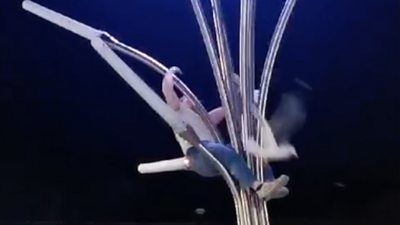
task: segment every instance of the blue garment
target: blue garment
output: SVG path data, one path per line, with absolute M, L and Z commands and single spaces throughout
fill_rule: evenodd
M 234 150 L 230 145 L 224 145 L 224 144 L 207 141 L 202 141 L 202 143 L 208 150 L 229 172 L 239 183 L 242 188 L 249 188 L 256 180 L 256 178 L 248 167 L 244 159 L 238 154 Z M 218 171 L 209 159 L 196 148 L 191 146 L 188 150 L 186 155 L 190 162 L 191 171 L 192 170 L 203 176 L 208 177 L 212 177 L 220 175 Z M 272 170 L 268 170 L 271 172 L 265 174 L 267 175 L 266 180 L 273 178 Z

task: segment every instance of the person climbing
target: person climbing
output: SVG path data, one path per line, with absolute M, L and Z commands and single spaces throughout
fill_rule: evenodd
M 266 200 L 283 197 L 279 190 L 286 186 L 289 180 L 289 176 L 282 175 L 276 179 L 264 182 L 257 180 L 245 161 L 239 154 L 235 152 L 232 146 L 216 142 L 210 131 L 197 113 L 193 109 L 194 105 L 190 100 L 185 97 L 179 98 L 174 89 L 174 82 L 173 80 L 174 74 L 180 72 L 179 68 L 173 67 L 167 71 L 162 83 L 162 92 L 165 98 L 166 102 L 195 133 L 200 141 L 206 148 L 229 172 L 238 182 L 241 187 L 245 189 L 249 189 L 255 192 L 259 198 Z M 206 156 L 205 156 L 194 146 L 175 132 L 176 141 L 177 140 L 188 161 L 188 165 L 189 169 L 205 177 L 212 177 L 220 175 L 218 171 Z M 211 122 L 215 125 L 219 124 L 225 117 L 225 111 L 221 106 L 208 113 Z

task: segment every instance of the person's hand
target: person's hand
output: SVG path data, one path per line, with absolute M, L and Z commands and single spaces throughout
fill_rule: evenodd
M 299 157 L 296 150 L 293 145 L 292 145 L 288 143 L 284 143 L 279 145 L 279 151 L 281 151 L 285 153 L 291 157 L 289 158 L 294 158 L 298 159 Z
M 176 66 L 173 66 L 169 68 L 166 73 L 167 74 L 181 75 L 183 74 L 181 69 L 180 68 Z
M 262 158 L 265 163 L 271 162 L 274 161 L 287 161 L 294 158 L 298 158 L 297 152 L 296 151 L 293 145 L 286 143 L 281 144 L 278 146 L 271 146 L 262 148 L 254 139 L 250 138 L 246 141 L 245 146 L 245 151 L 256 157 Z

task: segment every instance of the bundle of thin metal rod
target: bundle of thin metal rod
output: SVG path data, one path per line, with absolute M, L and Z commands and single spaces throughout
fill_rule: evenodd
M 234 68 L 231 56 L 220 0 L 210 0 L 212 8 L 216 43 L 215 42 L 206 19 L 200 0 L 191 0 L 192 5 L 212 67 L 220 96 L 222 104 L 227 109 L 227 123 L 230 139 L 237 152 L 241 153 L 246 159 L 249 166 L 260 180 L 264 180 L 264 166 L 261 159 L 255 159 L 243 151 L 244 143 L 249 136 L 256 136 L 259 144 L 263 144 L 260 137 L 263 135 L 259 126 L 251 115 L 251 105 L 254 101 L 253 95 L 255 87 L 255 71 L 254 67 L 255 55 L 254 37 L 255 33 L 255 20 L 256 0 L 241 0 L 240 13 L 240 31 L 239 56 L 240 92 L 233 89 L 233 85 L 231 77 L 234 75 Z M 282 37 L 290 16 L 293 10 L 296 0 L 287 0 L 284 6 L 275 29 L 266 58 L 261 80 L 260 91 L 259 108 L 261 115 L 265 116 L 267 97 L 272 71 Z M 234 198 L 236 207 L 237 219 L 239 225 L 268 225 L 269 223 L 267 207 L 265 202 L 260 200 L 244 190 L 236 187 L 239 191 L 240 195 L 239 199 Z M 238 97 L 237 93 L 241 93 Z

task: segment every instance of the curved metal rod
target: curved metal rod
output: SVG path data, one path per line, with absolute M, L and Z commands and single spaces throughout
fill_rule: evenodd
M 112 51 L 111 46 L 145 63 L 160 73 L 165 74 L 167 68 L 149 56 L 120 42 L 104 31 L 97 30 L 84 24 L 30 1 L 23 1 L 23 8 L 41 17 L 83 37 L 90 40 L 92 46 L 99 54 L 103 59 L 107 61 L 112 68 L 139 94 L 155 112 L 159 114 L 176 132 L 183 132 L 187 130 L 186 125 L 182 122 L 174 111 L 162 101 L 160 97 L 130 68 L 118 57 L 116 53 Z M 198 146 L 205 152 L 227 182 L 235 199 L 238 199 L 239 197 L 235 184 L 226 169 L 201 145 Z M 185 94 L 201 107 L 205 112 L 205 109 L 193 94 L 179 78 L 174 77 L 182 91 Z M 209 121 L 207 116 L 207 121 Z
M 289 20 L 291 14 L 295 6 L 296 0 L 286 0 L 284 7 L 281 12 L 278 22 L 275 28 L 268 52 L 266 58 L 262 75 L 261 80 L 260 89 L 260 94 L 258 102 L 259 102 L 259 108 L 261 115 L 265 115 L 267 100 L 269 86 L 272 72 L 275 61 L 285 29 Z M 260 124 L 258 122 L 257 131 L 257 140 L 259 144 L 264 145 L 263 140 L 260 136 L 265 135 L 260 128 Z
M 204 153 L 210 160 L 219 171 L 222 177 L 223 177 L 227 184 L 232 194 L 234 199 L 235 199 L 239 198 L 239 194 L 236 188 L 236 186 L 232 178 L 229 173 L 225 168 L 203 145 L 199 144 L 198 146 L 197 144 L 197 148 L 201 149 L 202 153 Z M 235 200 L 235 209 L 236 207 L 237 202 Z
M 208 158 L 214 165 L 216 167 L 227 184 L 229 189 L 230 189 L 234 202 L 235 210 L 237 217 L 237 224 L 239 225 L 243 225 L 245 224 L 243 220 L 243 206 L 241 205 L 242 201 L 240 201 L 240 196 L 236 186 L 232 178 L 229 173 L 225 168 L 201 143 L 197 144 L 199 145 L 194 145 L 199 149 L 200 149 L 202 154 L 205 154 Z
M 217 48 L 218 48 L 221 73 L 224 84 L 224 90 L 227 95 L 230 108 L 229 109 L 232 113 L 235 118 L 240 118 L 240 108 L 238 98 L 240 94 L 233 89 L 233 84 L 232 77 L 234 74 L 234 68 L 230 51 L 228 39 L 226 31 L 225 23 L 222 12 L 220 0 L 211 0 L 212 11 L 214 24 Z M 234 148 L 239 151 L 242 149 L 241 138 L 239 134 L 235 135 L 236 140 L 231 142 L 239 144 Z M 240 120 L 233 120 L 235 128 L 240 131 Z
M 132 57 L 148 66 L 153 69 L 160 74 L 164 76 L 168 69 L 168 68 L 158 61 L 150 56 L 130 46 L 124 44 L 114 39 L 106 38 L 110 41 L 105 41 L 111 48 Z M 196 96 L 193 93 L 179 77 L 174 76 L 174 81 L 179 91 L 180 91 L 187 97 L 194 102 L 196 112 L 198 112 L 201 118 L 212 133 L 215 139 L 221 142 L 222 140 L 221 136 L 218 131 L 214 124 L 209 119 L 207 111 Z
M 225 86 L 222 78 L 222 74 L 220 65 L 218 63 L 218 57 L 217 51 L 214 44 L 215 43 L 213 39 L 204 14 L 201 4 L 199 0 L 191 0 L 192 5 L 203 39 L 210 61 L 216 82 L 220 96 L 222 105 L 226 108 L 226 119 L 228 130 L 229 135 L 231 139 L 232 143 L 235 148 L 239 145 L 236 142 L 235 144 L 236 138 L 235 138 L 239 131 L 235 126 L 232 111 L 228 109 L 230 109 L 230 103 L 226 92 L 225 91 L 224 86 Z
M 262 115 L 265 115 L 266 105 L 269 86 L 272 72 L 273 68 L 283 35 L 284 32 L 297 0 L 286 0 L 284 7 L 281 13 L 270 43 L 269 49 L 265 60 L 264 67 L 261 79 L 259 104 Z
M 174 130 L 180 134 L 189 133 L 190 135 L 190 129 L 185 128 L 185 129 L 180 128 L 182 126 L 179 126 L 179 131 L 176 131 L 174 124 L 179 124 L 183 123 L 179 118 L 177 114 L 164 102 L 160 98 L 145 82 L 141 80 L 139 76 L 121 60 L 103 40 L 99 38 L 91 40 L 91 44 L 93 47 L 99 54 L 121 77 L 144 99 L 149 106 L 167 122 Z M 232 178 L 228 172 L 220 162 L 198 141 L 197 143 L 190 143 L 199 148 L 207 156 L 216 167 L 227 183 L 234 197 L 238 197 L 239 195 L 236 189 L 236 186 Z M 191 138 L 192 141 L 195 138 Z
M 120 42 L 106 32 L 93 28 L 73 19 L 63 15 L 55 11 L 51 10 L 29 0 L 25 0 L 22 4 L 23 8 L 28 11 L 59 26 L 77 34 L 91 41 L 97 38 L 100 38 L 116 49 L 137 59 L 154 69 L 163 75 L 168 69 L 156 60 L 145 54 Z M 197 98 L 183 82 L 179 78 L 175 77 L 175 82 L 179 90 L 191 100 L 195 103 L 195 108 L 205 123 L 212 133 L 216 140 L 222 140 L 215 126 L 211 122 L 208 117 L 208 113 Z
M 272 37 L 267 55 L 265 60 L 264 67 L 261 78 L 260 89 L 260 95 L 258 100 L 259 104 L 259 108 L 261 115 L 265 115 L 268 93 L 269 86 L 272 73 L 276 58 L 284 32 L 297 0 L 286 0 L 284 7 L 282 10 L 276 26 Z M 258 202 L 258 207 L 262 209 L 262 216 L 266 216 L 263 218 L 264 224 L 269 224 L 268 211 L 267 207 L 266 202 Z M 257 129 L 257 139 L 259 144 L 263 145 L 261 135 L 265 135 L 261 131 L 259 123 Z M 262 179 L 263 181 L 264 175 L 262 162 L 259 162 L 257 166 Z
M 167 70 L 167 68 L 157 61 L 149 56 L 131 47 L 119 42 L 115 38 L 114 40 L 111 36 L 107 36 L 107 44 L 112 48 L 135 58 L 156 70 L 158 72 L 164 75 Z M 196 146 L 203 151 L 216 167 L 226 182 L 233 196 L 236 211 L 237 215 L 240 215 L 242 211 L 242 207 L 240 205 L 240 197 L 238 191 L 234 182 L 225 168 L 200 144 Z M 207 113 L 204 108 L 194 95 L 179 78 L 175 76 L 174 79 L 177 85 L 178 89 L 187 96 L 192 99 L 194 99 L 195 105 L 198 106 L 198 109 L 204 109 L 205 113 Z M 240 222 L 240 217 L 238 217 L 238 224 L 244 224 Z M 204 118 L 209 121 L 208 115 Z M 217 140 L 222 141 L 218 137 Z M 208 123 L 212 125 L 211 121 Z M 214 126 L 213 129 L 216 130 Z

